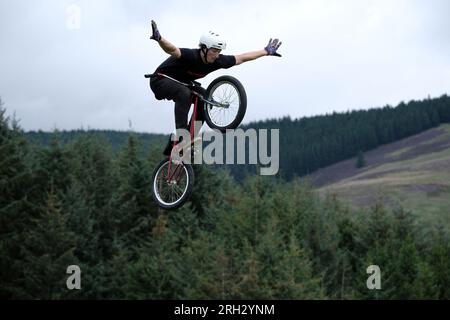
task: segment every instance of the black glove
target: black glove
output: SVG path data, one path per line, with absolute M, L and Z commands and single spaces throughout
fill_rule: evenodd
M 161 36 L 158 29 L 155 21 L 153 20 L 151 20 L 152 32 L 152 36 L 149 38 L 159 42 L 161 40 Z
M 279 43 L 279 39 L 274 39 L 272 42 L 272 37 L 269 41 L 268 45 L 264 48 L 268 54 L 268 55 L 272 56 L 276 56 L 281 57 L 281 55 L 277 53 L 278 48 L 280 47 L 282 43 L 281 40 Z

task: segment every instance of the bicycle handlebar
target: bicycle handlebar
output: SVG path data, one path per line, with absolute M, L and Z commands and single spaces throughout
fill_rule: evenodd
M 164 77 L 189 88 L 192 88 L 197 86 L 201 87 L 201 84 L 195 81 L 192 81 L 191 84 L 188 84 L 180 81 L 162 73 L 158 73 L 154 74 L 145 74 L 144 77 L 147 78 L 158 77 L 156 76 Z M 209 100 L 204 97 L 199 93 L 192 90 L 191 89 L 192 93 L 193 94 L 197 96 L 202 100 L 206 102 L 210 105 L 218 107 L 223 107 L 228 108 L 230 104 L 225 104 L 219 103 L 213 100 Z
M 190 87 L 201 86 L 201 84 L 195 81 L 192 81 L 191 84 L 189 84 L 182 82 L 167 75 L 162 73 L 157 73 L 155 74 L 147 74 L 143 76 L 146 78 L 150 78 L 158 76 L 163 77 L 164 77 L 182 85 L 187 86 L 185 87 Z

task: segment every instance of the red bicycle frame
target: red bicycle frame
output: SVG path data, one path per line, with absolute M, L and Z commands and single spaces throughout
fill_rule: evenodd
M 197 111 L 198 101 L 202 96 L 198 93 L 192 90 L 191 93 L 191 102 L 193 99 L 194 105 L 194 107 L 193 112 L 191 117 L 190 136 L 191 142 L 193 141 L 195 132 L 195 123 L 197 116 Z M 182 166 L 178 164 L 177 165 L 177 166 L 172 174 L 170 174 L 171 172 L 172 158 L 172 153 L 169 158 L 169 163 L 167 177 L 167 182 L 168 182 L 172 181 L 176 174 L 176 179 L 177 181 L 181 173 L 181 168 L 180 170 L 178 169 Z

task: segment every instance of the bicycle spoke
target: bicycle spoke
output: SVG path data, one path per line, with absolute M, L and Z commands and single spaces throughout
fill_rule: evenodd
M 177 196 L 177 199 L 181 198 L 182 195 L 184 190 L 179 187 L 175 185 L 174 184 L 173 191 Z
M 170 205 L 175 203 L 179 201 L 185 193 L 187 191 L 188 181 L 186 168 L 182 165 L 171 165 L 170 171 L 168 161 L 159 171 L 156 176 L 154 184 L 155 188 L 155 194 L 160 201 L 165 204 Z
M 239 95 L 236 88 L 232 85 L 227 83 L 223 83 L 218 85 L 211 95 L 213 100 L 223 104 L 228 104 L 228 108 L 222 107 L 215 107 L 211 106 L 208 111 L 211 121 L 215 124 L 222 127 L 228 126 L 235 119 L 239 109 L 240 100 L 239 99 Z

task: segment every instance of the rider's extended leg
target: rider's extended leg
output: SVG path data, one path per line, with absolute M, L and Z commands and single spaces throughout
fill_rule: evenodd
M 191 103 L 191 93 L 190 89 L 169 79 L 164 78 L 160 78 L 156 80 L 151 82 L 151 87 L 157 98 L 171 100 L 175 101 L 175 119 L 176 129 L 188 129 L 188 114 L 190 109 Z
M 180 84 L 176 83 L 169 79 L 161 78 L 151 82 L 151 88 L 155 94 L 155 97 L 162 99 L 166 99 L 175 101 L 175 106 L 174 110 L 175 116 L 175 124 L 177 132 L 176 135 L 176 139 L 178 142 L 180 135 L 180 129 L 189 130 L 188 121 L 188 116 L 191 104 L 191 93 L 190 89 Z M 163 154 L 168 156 L 173 146 L 172 140 L 172 136 L 171 136 L 167 145 L 163 153 Z
M 187 123 L 190 107 L 191 109 L 191 102 L 192 97 L 191 92 L 187 87 L 181 86 L 179 91 L 175 92 L 173 99 L 171 99 L 175 101 L 175 113 L 176 137 L 176 141 L 182 142 L 183 138 L 182 137 L 181 130 L 186 130 L 190 132 L 191 122 Z M 199 121 L 203 125 L 205 118 L 203 110 L 203 101 L 198 100 L 196 121 Z M 164 155 L 169 156 L 173 147 L 172 135 L 163 153 Z M 206 95 L 206 89 L 197 86 L 194 90 L 198 92 L 203 95 Z M 195 127 L 194 138 L 197 137 L 201 128 L 201 124 Z
M 186 144 L 194 144 L 201 143 L 201 137 L 198 136 L 202 126 L 205 120 L 203 109 L 203 101 L 200 99 L 198 99 L 196 119 L 195 118 L 196 124 L 193 138 L 191 141 L 190 131 L 192 122 L 192 118 L 187 126 L 188 132 L 184 131 L 185 137 L 187 139 L 185 143 L 179 138 L 180 144 L 176 147 L 182 149 L 188 145 Z M 186 128 L 180 125 L 181 119 L 181 114 L 180 116 L 176 109 L 176 118 L 178 114 L 180 120 L 176 119 L 177 125 L 176 123 L 177 131 Z M 187 119 L 191 103 L 195 101 L 196 97 L 190 94 L 189 107 L 186 114 L 182 119 Z M 192 89 L 204 96 L 206 95 L 206 90 L 200 87 L 196 87 Z M 177 136 L 180 138 L 181 134 L 177 132 Z M 178 103 L 175 99 L 176 103 L 176 107 L 177 109 Z M 190 146 L 186 149 L 190 152 Z
M 171 152 L 174 145 L 175 141 L 179 142 L 183 142 L 182 132 L 180 131 L 184 130 L 188 131 L 189 129 L 187 122 L 189 111 L 191 104 L 191 93 L 189 89 L 183 86 L 176 92 L 176 94 L 173 99 L 175 102 L 174 112 L 175 120 L 176 133 L 175 134 L 175 139 L 173 139 L 173 135 L 170 136 L 170 139 L 163 153 L 164 155 L 169 156 Z

